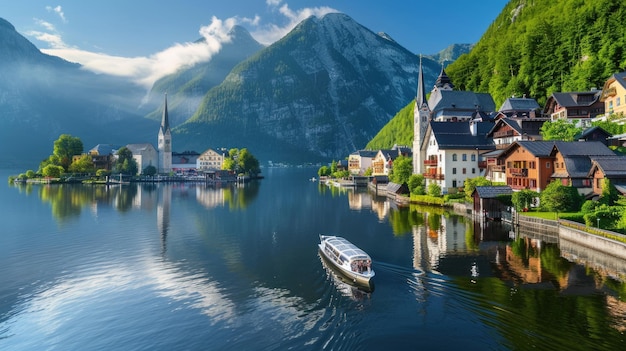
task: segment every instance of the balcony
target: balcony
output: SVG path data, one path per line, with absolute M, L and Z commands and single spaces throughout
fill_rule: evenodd
M 512 136 L 514 135 L 514 131 L 512 130 L 506 130 L 508 131 L 504 131 L 494 132 L 494 134 L 493 138 L 499 138 Z
M 438 162 L 438 160 L 436 159 L 427 159 L 423 162 L 425 166 L 437 166 Z
M 444 174 L 428 173 L 424 173 L 423 175 L 425 179 L 442 180 L 444 180 Z
M 503 165 L 494 165 L 490 167 L 492 172 L 505 172 L 505 166 Z
M 479 169 L 485 169 L 487 166 L 487 161 L 479 161 L 478 164 Z
M 510 176 L 519 177 L 528 177 L 528 169 L 526 168 L 510 168 L 509 173 L 512 175 Z

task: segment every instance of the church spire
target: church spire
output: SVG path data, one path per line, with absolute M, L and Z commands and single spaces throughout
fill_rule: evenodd
M 442 68 L 440 74 L 437 79 L 435 83 L 435 87 L 442 89 L 449 90 L 453 90 L 454 86 L 451 81 L 451 80 L 447 75 L 444 69 L 444 65 L 442 62 Z
M 424 89 L 424 81 L 422 63 L 422 57 L 420 54 L 420 63 L 418 75 L 418 83 L 416 101 L 418 107 L 422 107 L 427 101 L 426 98 L 426 93 Z
M 164 108 L 162 117 L 161 126 L 160 127 L 162 132 L 164 133 L 168 131 L 170 127 L 169 126 L 169 121 L 167 103 L 167 93 L 165 93 L 165 95 Z

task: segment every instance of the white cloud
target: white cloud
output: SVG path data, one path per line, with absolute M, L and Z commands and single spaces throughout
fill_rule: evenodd
M 67 21 L 64 13 L 61 6 L 59 5 L 55 7 L 50 6 L 46 6 L 46 9 L 47 11 L 56 13 L 61 19 L 64 23 L 67 23 Z
M 329 13 L 340 12 L 330 7 L 324 7 L 306 8 L 295 11 L 291 10 L 287 4 L 283 4 L 278 10 L 280 14 L 284 16 L 287 21 L 284 25 L 269 24 L 264 26 L 259 26 L 258 29 L 251 31 L 252 36 L 258 41 L 266 45 L 272 44 L 280 39 L 290 32 L 295 26 L 305 19 L 311 16 L 321 17 Z M 280 4 L 280 1 L 276 0 L 267 0 L 267 4 Z
M 181 68 L 208 61 L 221 50 L 223 44 L 231 40 L 228 34 L 232 27 L 239 24 L 244 24 L 254 29 L 249 30 L 253 37 L 262 44 L 269 45 L 280 39 L 290 31 L 303 20 L 313 15 L 320 17 L 328 13 L 337 11 L 328 7 L 309 8 L 293 11 L 286 4 L 277 9 L 279 16 L 285 20 L 283 25 L 270 24 L 262 25 L 261 19 L 257 14 L 254 18 L 238 17 L 233 17 L 223 20 L 213 17 L 209 25 L 200 27 L 199 32 L 205 40 L 204 42 L 176 44 L 164 50 L 149 56 L 135 57 L 124 57 L 83 50 L 64 43 L 61 36 L 50 23 L 40 20 L 36 21 L 45 31 L 32 31 L 26 34 L 49 44 L 50 48 L 41 50 L 48 54 L 58 56 L 72 62 L 80 63 L 84 68 L 98 73 L 102 73 L 129 78 L 135 82 L 149 89 L 156 80 L 166 75 L 174 73 Z M 278 6 L 282 0 L 265 0 L 269 6 Z M 64 17 L 61 6 L 49 9 Z

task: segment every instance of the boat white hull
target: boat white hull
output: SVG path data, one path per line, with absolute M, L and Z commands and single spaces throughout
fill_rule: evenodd
M 370 270 L 362 273 L 354 271 L 349 267 L 341 264 L 336 260 L 328 254 L 324 248 L 324 236 L 320 236 L 321 241 L 318 245 L 319 250 L 321 254 L 331 266 L 337 270 L 343 275 L 347 278 L 354 283 L 362 285 L 369 286 L 374 275 L 374 271 Z

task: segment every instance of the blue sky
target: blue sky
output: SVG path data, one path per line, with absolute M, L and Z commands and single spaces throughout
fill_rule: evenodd
M 1 0 L 0 5 L 0 16 L 13 24 L 17 30 L 43 51 L 84 65 L 89 70 L 127 77 L 148 88 L 153 81 L 163 75 L 171 73 L 182 66 L 208 60 L 228 38 L 226 34 L 232 25 L 237 24 L 247 28 L 256 40 L 267 45 L 279 39 L 303 19 L 312 15 L 321 16 L 330 12 L 343 12 L 374 32 L 385 32 L 401 45 L 417 54 L 433 54 L 454 43 L 475 43 L 503 9 L 508 0 L 483 0 L 479 1 L 451 0 L 444 2 L 416 0 L 389 1 L 373 0 L 181 0 L 166 2 L 151 0 L 29 0 L 21 1 Z M 192 43 L 203 36 L 208 39 L 208 44 L 199 46 Z

